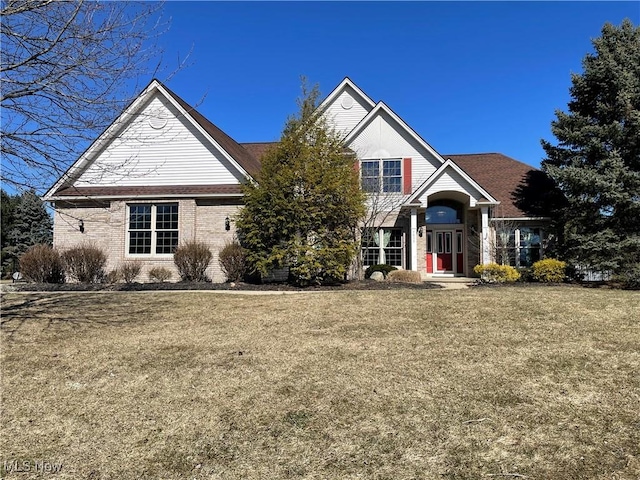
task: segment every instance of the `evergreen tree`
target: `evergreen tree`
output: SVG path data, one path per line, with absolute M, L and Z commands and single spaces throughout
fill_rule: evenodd
M 566 198 L 566 203 L 556 212 L 564 228 L 559 233 L 563 253 L 569 261 L 600 271 L 622 272 L 633 269 L 640 261 L 640 29 L 626 19 L 619 28 L 606 23 L 600 37 L 593 40 L 595 52 L 586 55 L 583 61 L 583 74 L 572 74 L 571 99 L 568 105 L 568 112 L 556 111 L 556 119 L 552 123 L 552 132 L 558 141 L 557 145 L 542 141 L 547 157 L 542 163 L 543 170 L 554 180 Z
M 15 216 L 15 211 L 21 197 L 8 194 L 5 190 L 1 189 L 1 218 L 0 216 L 1 225 L 0 229 L 1 235 L 1 253 L 2 277 L 9 276 L 17 267 L 17 258 L 15 255 L 15 249 L 11 246 L 9 238 L 9 233 L 13 227 Z
M 279 143 L 266 152 L 262 160 L 262 167 L 256 183 L 245 186 L 245 205 L 237 220 L 242 244 L 247 250 L 248 260 L 255 273 L 264 275 L 272 269 L 288 267 L 292 281 L 302 286 L 343 279 L 357 251 L 356 234 L 357 224 L 364 214 L 364 195 L 360 189 L 357 172 L 354 168 L 355 157 L 345 148 L 340 135 L 335 132 L 317 112 L 318 86 L 308 91 L 303 82 L 303 96 L 298 102 L 299 112 L 287 121 Z
M 30 247 L 37 244 L 52 244 L 52 220 L 43 203 L 39 196 L 32 189 L 17 197 L 18 201 L 13 212 L 12 223 L 8 226 L 7 245 L 3 249 L 3 262 L 8 263 L 2 267 L 15 269 L 14 262 L 23 253 Z

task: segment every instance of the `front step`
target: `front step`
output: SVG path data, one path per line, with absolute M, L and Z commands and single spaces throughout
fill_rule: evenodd
M 422 279 L 424 282 L 439 283 L 459 283 L 470 284 L 474 283 L 478 280 L 477 278 L 463 277 L 441 276 L 428 275 Z

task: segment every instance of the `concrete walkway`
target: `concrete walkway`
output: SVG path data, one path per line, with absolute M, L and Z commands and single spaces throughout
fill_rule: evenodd
M 441 287 L 445 289 L 465 289 L 474 284 L 477 280 L 477 279 L 466 277 L 430 277 L 424 280 L 424 281 L 428 283 L 432 283 Z

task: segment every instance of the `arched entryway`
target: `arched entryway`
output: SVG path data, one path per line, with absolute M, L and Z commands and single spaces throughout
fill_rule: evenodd
M 459 201 L 449 198 L 442 198 L 430 201 L 424 216 L 426 231 L 426 270 L 428 274 L 459 275 L 465 275 L 466 254 L 465 241 L 465 217 L 466 205 Z

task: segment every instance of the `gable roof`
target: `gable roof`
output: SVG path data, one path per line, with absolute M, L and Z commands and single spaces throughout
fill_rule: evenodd
M 488 192 L 473 178 L 463 170 L 451 159 L 447 159 L 437 170 L 414 191 L 405 204 L 411 204 L 417 201 L 419 197 L 423 195 L 428 189 L 440 179 L 447 170 L 452 170 L 462 177 L 464 183 L 466 181 L 471 190 L 475 190 L 480 198 L 476 201 L 481 201 L 494 204 L 499 203 L 499 200 L 495 198 Z M 472 202 L 471 206 L 475 206 L 475 201 L 472 197 Z M 470 195 L 469 190 L 465 189 L 466 192 Z
M 382 101 L 380 101 L 348 134 L 344 140 L 345 144 L 349 145 L 352 140 L 378 115 L 382 112 L 385 112 L 422 147 L 426 150 L 437 160 L 441 163 L 444 163 L 444 158 L 407 124 L 407 123 Z
M 196 122 L 228 153 L 234 158 L 246 172 L 253 176 L 259 171 L 260 165 L 258 161 L 239 144 L 228 135 L 220 129 L 168 88 L 161 84 L 166 91 L 185 111 Z
M 73 186 L 73 182 L 77 179 L 89 162 L 91 162 L 104 146 L 108 144 L 111 138 L 123 129 L 136 112 L 143 108 L 145 103 L 157 91 L 170 101 L 183 114 L 185 118 L 202 131 L 230 162 L 250 176 L 254 176 L 260 170 L 260 164 L 255 158 L 228 135 L 212 123 L 186 102 L 156 79 L 153 79 L 141 93 L 118 117 L 87 149 L 67 170 L 44 195 L 44 200 L 53 200 L 59 193 L 64 191 L 67 196 L 74 189 L 78 196 L 83 195 L 80 191 L 80 187 Z M 119 187 L 101 187 L 102 191 L 111 188 Z
M 197 195 L 208 196 L 241 195 L 239 185 L 188 185 L 154 186 L 116 186 L 74 187 L 75 175 L 84 168 L 84 164 L 109 141 L 110 136 L 117 132 L 137 110 L 141 108 L 152 93 L 158 91 L 173 103 L 180 112 L 209 138 L 233 164 L 251 176 L 256 176 L 261 167 L 261 158 L 270 146 L 278 142 L 238 143 L 155 78 L 106 131 L 101 134 L 83 154 L 60 178 L 45 195 L 45 200 L 97 197 L 137 196 L 182 196 Z M 351 139 L 381 112 L 385 112 L 402 128 L 437 159 L 442 162 L 439 171 L 446 165 L 463 174 L 478 191 L 487 193 L 490 203 L 499 202 L 498 216 L 509 218 L 520 218 L 528 216 L 514 204 L 514 193 L 518 187 L 535 168 L 499 153 L 440 155 L 383 102 L 375 103 L 347 77 L 327 97 L 319 107 L 326 106 L 347 87 L 353 89 L 372 110 L 368 113 L 348 135 L 346 139 Z M 415 197 L 417 192 L 424 189 L 424 183 L 411 197 Z
M 366 104 L 368 104 L 370 108 L 374 108 L 375 102 L 360 89 L 349 77 L 345 77 L 339 85 L 330 92 L 328 96 L 324 99 L 318 107 L 318 111 L 322 112 L 347 86 L 354 90 Z
M 496 213 L 501 217 L 508 218 L 519 218 L 524 217 L 528 215 L 515 205 L 513 195 L 516 189 L 525 179 L 529 172 L 537 170 L 533 167 L 500 153 L 481 153 L 477 154 L 466 154 L 444 155 L 445 158 L 450 158 L 470 176 L 487 190 L 495 198 L 502 202 Z

